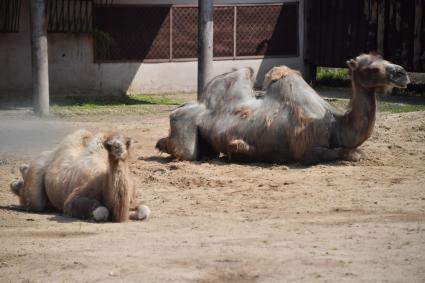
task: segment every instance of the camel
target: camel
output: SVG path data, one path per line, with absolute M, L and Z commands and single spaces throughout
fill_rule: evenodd
M 19 197 L 20 203 L 27 211 L 40 212 L 53 208 L 62 212 L 67 216 L 84 219 L 92 219 L 98 222 L 102 222 L 111 219 L 115 222 L 123 222 L 129 219 L 142 220 L 149 216 L 151 210 L 146 206 L 138 206 L 136 202 L 136 192 L 130 176 L 128 163 L 133 143 L 132 139 L 117 133 L 102 133 L 94 134 L 85 130 L 79 130 L 67 136 L 54 150 L 43 152 L 28 165 L 24 164 L 20 168 L 22 180 L 12 182 L 10 186 L 13 193 Z
M 376 54 L 363 54 L 347 62 L 352 83 L 352 96 L 349 109 L 345 111 L 337 110 L 318 95 L 316 91 L 305 82 L 299 72 L 284 66 L 274 67 L 266 74 L 263 85 L 265 92 L 264 96 L 257 96 L 253 90 L 254 74 L 252 68 L 243 68 L 215 77 L 206 87 L 199 102 L 184 104 L 170 114 L 170 131 L 168 136 L 159 140 L 155 146 L 158 150 L 169 154 L 180 160 L 201 160 L 218 157 L 221 153 L 231 160 L 256 161 L 278 163 L 299 162 L 308 165 L 339 160 L 357 161 L 367 157 L 358 147 L 371 136 L 376 116 L 376 93 L 392 87 L 405 88 L 410 81 L 406 71 L 400 66 L 391 63 Z

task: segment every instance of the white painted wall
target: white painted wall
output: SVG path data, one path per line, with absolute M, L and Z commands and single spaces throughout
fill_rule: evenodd
M 99 95 L 120 94 L 124 92 L 139 93 L 144 92 L 152 93 L 186 91 L 195 91 L 197 80 L 197 62 L 134 63 L 94 63 L 93 41 L 90 35 L 58 34 L 48 34 L 49 49 L 49 59 L 50 89 L 51 95 L 59 96 L 68 95 Z M 24 1 L 22 6 L 20 32 L 9 34 L 0 34 L 0 96 L 19 95 L 31 96 L 31 65 L 29 19 L 28 2 Z M 300 56 L 291 58 L 279 58 L 226 60 L 213 61 L 214 74 L 220 74 L 235 68 L 251 66 L 257 73 L 257 82 L 261 85 L 264 75 L 272 66 L 284 64 L 302 71 L 304 67 L 302 55 L 303 45 L 303 0 L 299 0 L 300 4 L 299 9 L 299 27 L 300 33 L 299 40 Z M 189 1 L 177 0 L 171 1 L 115 0 L 114 4 L 196 4 L 198 1 Z M 283 1 L 261 1 L 257 0 L 235 1 L 218 1 L 214 4 L 251 3 L 280 3 Z M 288 0 L 287 2 L 299 2 L 295 0 Z

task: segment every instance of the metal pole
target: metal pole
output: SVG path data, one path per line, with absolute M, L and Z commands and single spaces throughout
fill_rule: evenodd
M 31 24 L 31 44 L 32 66 L 33 101 L 34 111 L 37 116 L 47 116 L 49 113 L 49 86 L 48 63 L 47 29 L 47 22 L 45 10 L 45 0 L 30 0 Z
M 213 10 L 214 12 L 213 4 L 214 0 L 198 0 L 198 90 L 197 97 L 199 101 L 201 97 L 203 90 L 209 81 L 212 77 L 213 53 Z

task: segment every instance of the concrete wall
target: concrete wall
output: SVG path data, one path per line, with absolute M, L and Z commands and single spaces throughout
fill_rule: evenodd
M 139 93 L 149 93 L 187 91 L 195 91 L 197 80 L 197 62 L 134 63 L 94 63 L 93 41 L 90 35 L 60 34 L 48 34 L 49 49 L 49 67 L 51 95 L 59 96 L 68 95 L 99 95 L 120 94 L 124 92 Z M 24 1 L 22 6 L 20 32 L 9 34 L 0 34 L 0 96 L 19 95 L 31 95 L 31 68 L 30 35 L 28 2 Z M 264 75 L 272 66 L 284 64 L 296 69 L 303 71 L 303 31 L 304 27 L 303 14 L 303 0 L 299 0 L 300 4 L 299 9 L 299 27 L 300 33 L 299 40 L 300 56 L 291 58 L 242 59 L 236 60 L 225 60 L 213 61 L 214 74 L 220 74 L 235 68 L 250 66 L 257 72 L 257 82 L 261 85 Z M 196 4 L 198 1 L 168 1 L 114 0 L 114 4 Z M 275 2 L 279 3 L 283 1 L 270 1 L 248 0 L 246 1 L 215 1 L 215 4 L 248 3 L 268 3 Z M 292 0 L 286 1 L 287 2 L 299 2 Z

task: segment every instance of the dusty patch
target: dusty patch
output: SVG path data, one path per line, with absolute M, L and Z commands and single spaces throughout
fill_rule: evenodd
M 374 134 L 362 147 L 370 159 L 358 163 L 342 162 L 306 167 L 295 164 L 284 165 L 268 164 L 231 164 L 221 158 L 207 162 L 178 162 L 156 152 L 153 147 L 157 139 L 167 134 L 169 121 L 166 115 L 103 117 L 100 123 L 97 116 L 83 118 L 88 122 L 63 120 L 29 124 L 29 132 L 36 133 L 36 140 L 26 137 L 26 126 L 20 123 L 17 130 L 4 118 L 0 124 L 0 135 L 7 133 L 20 141 L 11 140 L 3 136 L 2 140 L 13 143 L 13 147 L 2 144 L 0 150 L 0 281 L 17 281 L 36 282 L 59 281 L 192 282 L 280 282 L 284 281 L 319 282 L 374 282 L 378 281 L 399 282 L 423 282 L 425 277 L 425 200 L 425 112 L 399 114 L 383 114 L 378 117 Z M 40 150 L 56 144 L 67 132 L 80 127 L 95 131 L 117 129 L 137 139 L 136 156 L 130 166 L 142 201 L 152 208 L 152 217 L 149 221 L 117 224 L 99 224 L 69 219 L 53 213 L 41 214 L 28 213 L 15 208 L 17 200 L 9 191 L 9 182 L 18 176 L 18 166 Z

